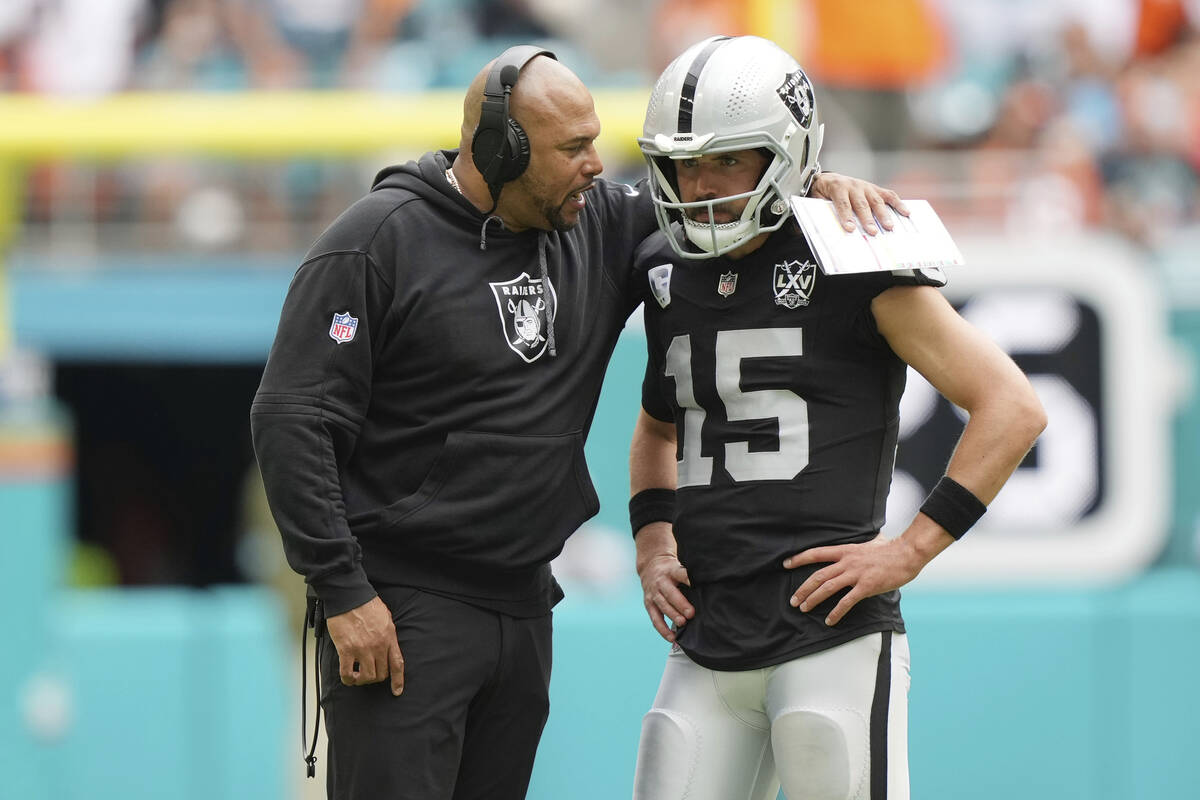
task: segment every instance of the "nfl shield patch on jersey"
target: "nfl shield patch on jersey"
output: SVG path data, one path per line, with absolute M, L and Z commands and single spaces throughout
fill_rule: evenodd
M 795 260 L 774 265 L 774 295 L 776 304 L 789 309 L 806 306 L 810 303 L 815 282 L 816 268 L 815 264 L 807 261 L 803 263 Z
M 348 312 L 334 313 L 329 333 L 329 336 L 339 344 L 349 342 L 354 339 L 357 329 L 359 320 Z
M 733 272 L 720 274 L 717 290 L 722 297 L 728 297 L 733 294 L 736 290 L 738 274 Z

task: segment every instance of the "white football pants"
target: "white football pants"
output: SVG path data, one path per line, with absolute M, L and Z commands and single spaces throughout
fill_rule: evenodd
M 781 784 L 787 800 L 909 800 L 907 745 L 907 702 L 910 660 L 906 635 L 888 632 L 869 634 L 836 647 L 768 668 L 731 672 L 716 671 L 699 666 L 676 648 L 669 655 L 653 708 L 644 716 L 634 786 L 634 800 L 775 800 Z

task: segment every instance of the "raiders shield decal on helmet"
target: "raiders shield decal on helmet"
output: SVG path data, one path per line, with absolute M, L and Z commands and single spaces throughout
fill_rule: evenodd
M 784 82 L 777 90 L 779 96 L 796 120 L 802 127 L 807 129 L 811 124 L 815 102 L 812 85 L 803 70 L 797 70 L 786 78 Z
M 536 361 L 546 350 L 547 340 L 545 335 L 547 320 L 553 318 L 557 309 L 556 293 L 548 278 L 544 287 L 542 280 L 532 278 L 525 272 L 510 281 L 489 283 L 497 303 L 503 333 L 509 347 L 528 363 Z
M 794 260 L 774 265 L 774 291 L 775 304 L 791 309 L 809 305 L 815 282 L 816 268 L 814 263 Z

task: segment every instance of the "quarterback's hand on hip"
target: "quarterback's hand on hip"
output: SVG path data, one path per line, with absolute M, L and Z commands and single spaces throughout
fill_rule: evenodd
M 879 537 L 867 543 L 811 548 L 783 561 L 784 568 L 792 569 L 806 565 L 822 563 L 826 564 L 808 577 L 791 598 L 791 605 L 807 613 L 842 589 L 850 589 L 825 619 L 827 625 L 835 625 L 862 599 L 899 588 L 914 579 L 926 562 L 907 542 L 900 539 L 889 540 Z
M 808 195 L 832 201 L 836 215 L 846 231 L 854 231 L 856 217 L 864 230 L 872 236 L 878 232 L 875 219 L 887 230 L 894 228 L 893 210 L 907 217 L 909 212 L 899 195 L 894 191 L 876 185 L 867 181 L 831 172 L 822 172 L 816 177 Z
M 670 619 L 677 628 L 682 627 L 695 613 L 694 607 L 690 604 L 679 589 L 680 584 L 690 586 L 690 580 L 686 569 L 680 562 L 675 554 L 667 552 L 653 555 L 643 560 L 639 559 L 638 572 L 642 584 L 644 605 L 652 624 L 662 638 L 674 644 L 675 635 L 665 622 L 664 617 Z
M 404 662 L 391 613 L 378 596 L 363 605 L 327 619 L 327 627 L 339 657 L 339 671 L 342 684 L 350 686 L 378 683 L 391 678 L 391 690 L 394 695 L 400 695 L 404 686 Z

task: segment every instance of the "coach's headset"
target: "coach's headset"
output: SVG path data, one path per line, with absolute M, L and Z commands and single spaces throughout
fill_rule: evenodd
M 511 91 L 518 79 L 521 68 L 536 56 L 543 55 L 558 60 L 553 52 L 531 45 L 517 45 L 506 50 L 498 57 L 486 80 L 480 118 L 472 140 L 472 153 L 473 163 L 487 183 L 493 202 L 494 212 L 503 185 L 519 177 L 527 168 L 530 158 L 530 147 L 527 135 L 519 123 L 509 116 L 509 100 Z

